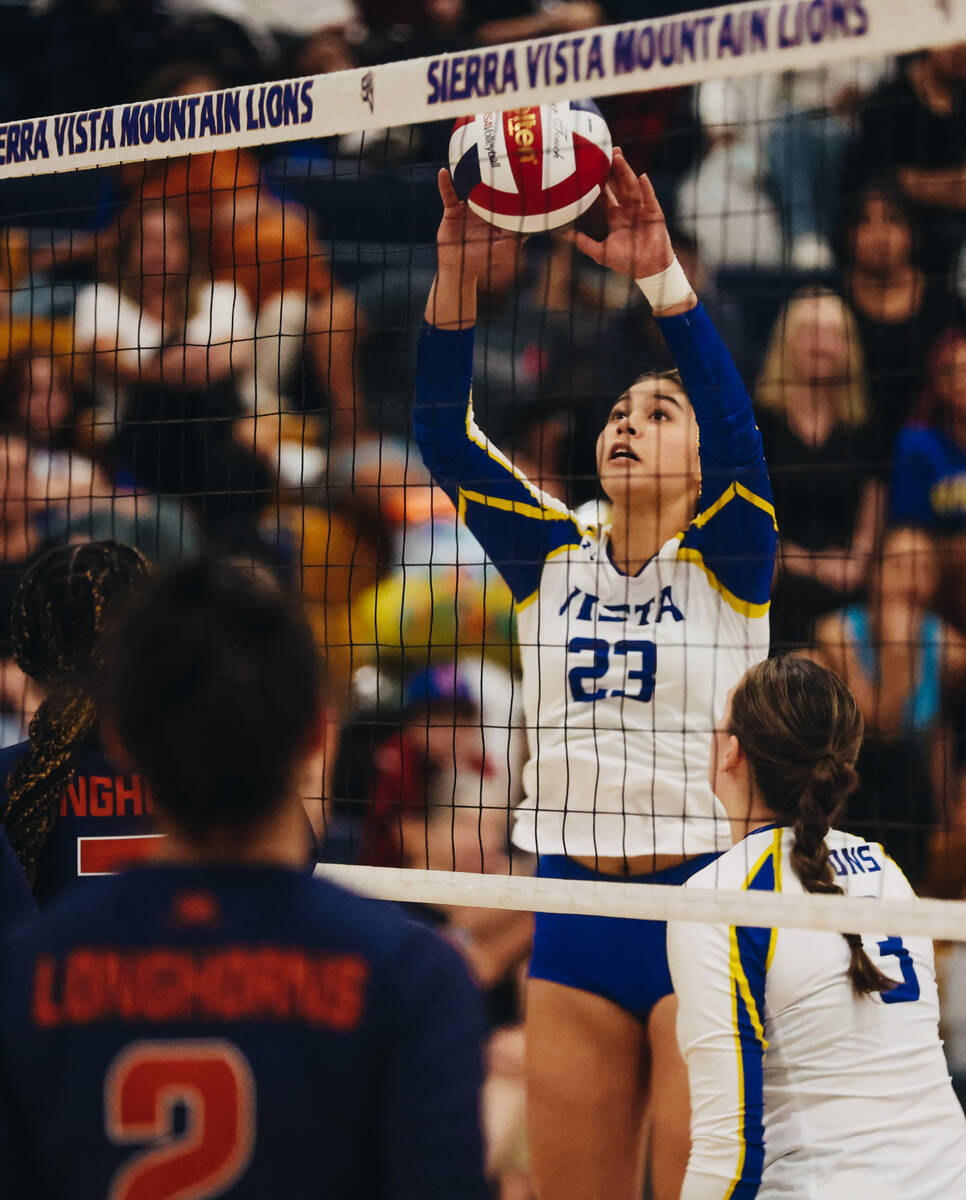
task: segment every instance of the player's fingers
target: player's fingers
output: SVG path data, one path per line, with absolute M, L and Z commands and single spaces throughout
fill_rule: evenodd
M 438 186 L 440 195 L 444 206 L 444 210 L 449 210 L 459 207 L 461 203 L 456 193 L 448 170 L 442 167 L 438 173 Z
M 638 179 L 622 154 L 618 151 L 614 155 L 611 178 L 618 198 L 623 207 L 638 207 L 643 201 Z
M 637 181 L 640 198 L 645 214 L 652 219 L 663 221 L 664 215 L 650 180 L 646 174 L 642 174 Z
M 605 253 L 605 245 L 595 241 L 586 234 L 571 229 L 563 231 L 563 236 L 573 243 L 580 251 L 599 264 L 603 264 Z

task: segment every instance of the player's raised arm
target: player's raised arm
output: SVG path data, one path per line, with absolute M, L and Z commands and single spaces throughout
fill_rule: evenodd
M 484 436 L 473 421 L 471 390 L 478 276 L 491 265 L 520 253 L 520 239 L 483 221 L 457 198 L 448 172 L 441 169 L 438 181 L 444 211 L 438 233 L 438 270 L 425 310 L 426 322 L 419 341 L 416 393 L 413 413 L 415 438 L 428 468 L 502 574 L 517 601 L 523 600 L 536 590 L 547 555 L 555 549 L 580 541 L 580 530 L 566 506 L 536 488 Z
M 777 538 L 771 488 L 750 398 L 731 356 L 676 259 L 658 200 L 646 175 L 636 177 L 619 149 L 615 149 L 611 181 L 606 190 L 608 235 L 601 243 L 574 231 L 570 239 L 594 261 L 634 278 L 649 302 L 673 357 L 699 430 L 700 488 L 695 512 L 681 544 L 681 554 L 707 569 L 714 584 L 746 615 L 763 615 L 767 609 Z

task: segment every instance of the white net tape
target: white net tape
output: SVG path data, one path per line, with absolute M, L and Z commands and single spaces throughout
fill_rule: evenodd
M 775 2 L 743 3 L 692 14 L 616 25 L 489 48 L 175 98 L 164 98 L 71 114 L 40 117 L 0 125 L 0 178 L 49 173 L 340 134 L 461 116 L 484 110 L 651 90 L 758 73 L 806 69 L 868 56 L 913 52 L 924 47 L 950 44 L 966 38 L 966 3 L 962 0 L 831 0 L 812 4 Z
M 451 872 L 328 864 L 319 867 L 316 874 L 374 898 L 433 905 L 451 905 L 666 921 L 686 921 L 733 925 L 779 927 L 836 932 L 901 931 L 903 936 L 966 941 L 966 905 L 959 901 L 920 899 L 905 901 L 803 894 L 766 894 L 747 891 L 686 888 L 638 883 L 569 881 Z

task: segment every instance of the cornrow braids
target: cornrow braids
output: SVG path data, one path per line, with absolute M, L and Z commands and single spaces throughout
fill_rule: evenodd
M 80 749 L 96 727 L 98 711 L 92 688 L 101 666 L 100 640 L 102 631 L 137 580 L 147 572 L 147 561 L 137 550 L 110 540 L 56 548 L 39 558 L 26 570 L 15 599 L 11 625 L 15 661 L 26 674 L 48 690 L 30 724 L 28 749 L 7 777 L 8 804 L 2 821 L 31 883 L 35 880 L 38 858 L 58 816 L 61 799 L 75 771 Z
M 863 721 L 851 692 L 833 673 L 807 659 L 787 655 L 765 660 L 749 670 L 732 693 L 730 731 L 740 743 L 766 806 L 793 829 L 792 865 L 806 891 L 815 894 L 843 894 L 832 869 L 826 837 L 860 782 L 855 767 L 863 733 Z M 850 951 L 849 979 L 857 995 L 891 990 L 896 984 L 871 962 L 857 933 L 843 934 Z

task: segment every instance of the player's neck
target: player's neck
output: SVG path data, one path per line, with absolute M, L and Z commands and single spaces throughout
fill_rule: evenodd
M 635 505 L 633 510 L 622 504 L 614 503 L 610 532 L 610 552 L 613 563 L 625 575 L 636 575 L 667 541 L 689 525 L 694 513 L 694 498 L 686 495 L 673 501 L 650 505 Z
M 228 866 L 280 866 L 304 869 L 309 860 L 308 821 L 299 803 L 293 801 L 265 822 L 241 837 L 231 829 L 213 831 L 203 840 L 188 835 L 160 816 L 159 823 L 166 836 L 159 846 L 156 858 L 165 863 L 203 867 Z

